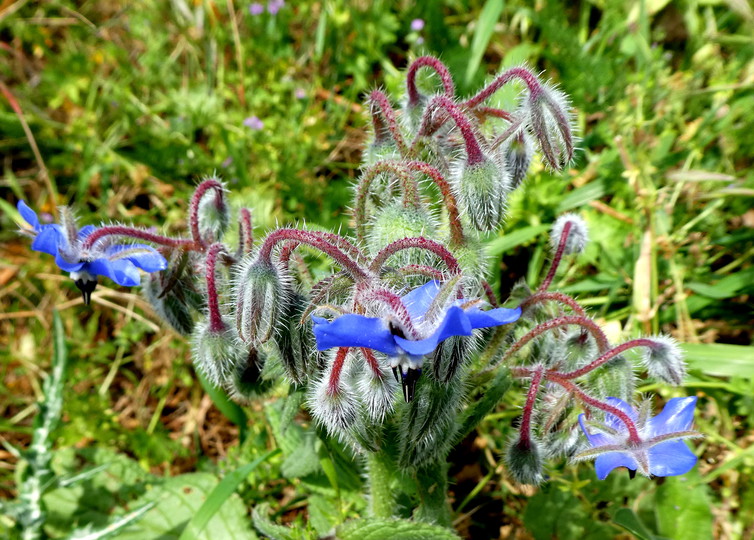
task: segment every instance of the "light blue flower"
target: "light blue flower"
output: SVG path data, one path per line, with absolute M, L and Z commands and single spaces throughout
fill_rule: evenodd
M 400 298 L 410 320 L 409 324 L 416 335 L 407 337 L 407 330 L 391 312 L 382 317 L 372 317 L 356 314 L 343 314 L 332 321 L 319 317 L 312 317 L 314 324 L 313 329 L 319 351 L 337 347 L 349 347 L 368 348 L 383 353 L 389 357 L 391 366 L 397 378 L 397 369 L 400 365 L 406 400 L 410 401 L 424 356 L 431 354 L 446 339 L 456 336 L 471 336 L 475 329 L 493 327 L 515 322 L 521 315 L 521 309 L 498 308 L 484 311 L 479 308 L 479 302 L 470 302 L 464 299 L 456 299 L 433 316 L 428 314 L 443 287 L 439 281 L 431 281 Z
M 167 260 L 152 246 L 141 244 L 113 244 L 107 236 L 88 249 L 82 247 L 84 240 L 98 228 L 89 224 L 79 229 L 67 209 L 63 209 L 62 216 L 63 224 L 40 224 L 37 214 L 23 201 L 18 201 L 17 208 L 20 215 L 32 227 L 21 231 L 34 237 L 31 246 L 33 250 L 53 255 L 58 267 L 70 274 L 76 285 L 80 289 L 87 304 L 97 283 L 97 276 L 104 276 L 123 286 L 134 286 L 140 283 L 139 269 L 149 272 L 161 271 L 167 268 Z
M 595 466 L 598 479 L 605 479 L 612 470 L 618 467 L 625 467 L 633 471 L 637 471 L 646 476 L 672 476 L 686 474 L 698 460 L 682 439 L 701 436 L 691 429 L 696 401 L 696 397 L 674 398 L 668 401 L 662 412 L 652 418 L 641 417 L 628 403 L 613 397 L 607 399 L 608 403 L 624 412 L 636 425 L 641 439 L 639 443 L 630 442 L 626 425 L 613 414 L 606 413 L 604 423 L 591 432 L 587 427 L 584 415 L 580 415 L 579 422 L 592 448 L 575 456 L 576 460 L 590 459 L 596 457 Z

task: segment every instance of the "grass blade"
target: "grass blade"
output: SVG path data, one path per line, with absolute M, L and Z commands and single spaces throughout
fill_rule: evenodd
M 465 84 L 469 85 L 480 66 L 483 55 L 486 50 L 494 31 L 495 25 L 499 19 L 503 9 L 504 3 L 502 0 L 487 0 L 483 9 L 478 18 L 471 46 L 471 53 L 465 76 Z

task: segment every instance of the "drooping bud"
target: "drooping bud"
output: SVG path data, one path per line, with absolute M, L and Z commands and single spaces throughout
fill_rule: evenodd
M 198 208 L 198 221 L 200 233 L 207 243 L 209 243 L 221 241 L 230 223 L 230 213 L 224 196 L 218 191 L 210 191 L 200 200 Z
M 600 369 L 594 371 L 590 379 L 595 395 L 603 399 L 610 397 L 615 397 L 625 401 L 630 402 L 634 396 L 636 385 L 636 378 L 634 373 L 632 364 L 620 354 L 601 366 Z
M 312 414 L 327 430 L 331 435 L 343 436 L 345 430 L 349 429 L 355 422 L 358 409 L 358 403 L 355 395 L 344 381 L 341 375 L 348 352 L 347 348 L 334 349 L 334 359 L 323 373 L 321 378 L 312 385 L 312 390 L 307 398 L 307 402 Z
M 397 386 L 396 380 L 383 372 L 379 373 L 365 365 L 360 371 L 357 382 L 358 393 L 369 417 L 373 421 L 380 424 L 393 410 L 394 397 Z
M 300 294 L 294 292 L 286 303 L 281 314 L 278 336 L 276 340 L 282 365 L 289 378 L 296 384 L 304 384 L 316 367 L 316 357 L 318 353 L 314 345 L 311 320 L 308 316 L 302 323 L 302 317 L 308 305 L 306 298 Z
M 239 336 L 245 343 L 257 346 L 269 340 L 275 332 L 280 316 L 281 306 L 285 305 L 287 285 L 284 281 L 284 273 L 272 263 L 259 259 L 250 258 L 240 264 L 241 268 L 235 281 L 235 287 L 237 303 L 236 308 L 236 325 Z
M 189 336 L 193 333 L 196 313 L 204 309 L 204 300 L 198 291 L 193 278 L 185 272 L 190 256 L 183 251 L 178 257 L 172 259 L 166 271 L 147 274 L 143 283 L 142 293 L 161 319 L 183 336 Z
M 557 218 L 552 228 L 550 238 L 550 243 L 554 252 L 558 250 L 559 245 L 563 242 L 563 254 L 566 255 L 582 253 L 588 241 L 588 228 L 584 220 L 579 215 L 572 213 L 566 213 Z M 563 240 L 563 233 L 566 228 L 568 226 L 568 231 L 567 238 Z
M 374 217 L 367 237 L 369 253 L 373 256 L 380 252 L 386 245 L 405 238 L 425 237 L 434 238 L 436 231 L 436 222 L 427 208 L 406 207 L 399 203 L 395 203 L 386 206 L 377 211 Z M 390 264 L 396 267 L 400 267 L 410 264 L 427 264 L 426 252 L 414 250 L 406 250 L 392 257 Z
M 518 438 L 511 444 L 510 444 L 506 453 L 506 462 L 510 476 L 519 484 L 538 485 L 544 480 L 543 471 L 543 458 L 538 444 L 532 438 L 525 442 Z
M 679 385 L 682 383 L 686 373 L 686 368 L 683 353 L 675 340 L 669 336 L 661 335 L 650 338 L 656 345 L 644 347 L 644 353 L 642 357 L 642 362 L 651 377 L 673 385 Z
M 513 137 L 506 145 L 503 150 L 507 167 L 510 174 L 510 190 L 515 190 L 520 186 L 527 174 L 530 166 L 534 150 L 534 145 L 528 133 L 522 130 Z
M 462 212 L 467 216 L 472 226 L 479 231 L 495 231 L 505 217 L 505 206 L 510 186 L 510 178 L 504 165 L 495 160 L 487 158 L 473 164 L 464 162 L 457 170 L 454 180 Z
M 208 320 L 197 325 L 191 337 L 193 362 L 197 370 L 203 373 L 209 382 L 215 386 L 222 386 L 231 374 L 246 358 L 246 350 L 239 341 L 236 333 L 228 321 L 223 320 L 222 329 L 213 329 Z
M 545 83 L 540 86 L 536 92 L 531 92 L 525 106 L 530 128 L 541 149 L 545 162 L 551 167 L 558 171 L 562 170 L 572 158 L 574 146 L 571 124 L 570 103 L 566 95 L 549 84 Z
M 465 359 L 469 358 L 472 347 L 474 342 L 474 338 L 454 336 L 439 344 L 433 355 L 431 362 L 431 369 L 427 370 L 428 374 L 436 380 L 443 383 L 447 383 L 455 376 Z
M 263 373 L 266 363 L 266 354 L 253 348 L 244 352 L 243 361 L 239 362 L 234 369 L 225 380 L 224 386 L 230 397 L 236 401 L 242 403 L 246 403 L 253 399 L 262 395 L 273 386 L 273 383 L 263 377 Z

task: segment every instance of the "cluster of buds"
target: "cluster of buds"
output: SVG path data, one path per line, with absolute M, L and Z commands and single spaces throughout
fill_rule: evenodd
M 576 460 L 596 457 L 600 478 L 619 465 L 647 475 L 681 474 L 694 464 L 693 455 L 680 439 L 692 437 L 693 400 L 672 403 L 666 411 L 651 419 L 647 404 L 633 409 L 634 372 L 622 353 L 637 346 L 646 351 L 642 361 L 649 375 L 676 385 L 684 378 L 683 361 L 676 343 L 665 337 L 637 339 L 613 347 L 600 328 L 571 296 L 549 290 L 563 257 L 581 252 L 587 243 L 587 226 L 578 215 L 563 215 L 552 227 L 552 265 L 537 290 L 519 285 L 505 308 L 487 281 L 483 240 L 505 223 L 508 196 L 521 187 L 537 149 L 545 165 L 558 172 L 572 159 L 574 145 L 567 97 L 524 67 L 508 69 L 470 99 L 458 98 L 450 72 L 436 57 L 418 57 L 407 70 L 404 105 L 398 107 L 379 89 L 367 96 L 372 129 L 353 203 L 354 236 L 301 228 L 279 228 L 255 243 L 249 210 L 239 210 L 238 245 L 234 250 L 224 240 L 232 220 L 223 185 L 214 177 L 201 182 L 190 202 L 187 238 L 169 238 L 121 225 L 77 230 L 71 225 L 41 225 L 27 206 L 19 207 L 35 238 L 33 248 L 56 255 L 62 269 L 70 271 L 88 300 L 95 274 L 106 275 L 122 285 L 136 285 L 139 275 L 127 282 L 111 269 L 123 261 L 151 273 L 144 288 L 148 300 L 173 328 L 192 339 L 195 366 L 208 380 L 241 400 L 250 398 L 282 372 L 291 384 L 306 387 L 310 412 L 328 431 L 364 452 L 381 452 L 391 443 L 398 463 L 407 470 L 440 462 L 460 436 L 463 417 L 491 373 L 505 370 L 528 386 L 518 431 L 507 455 L 511 475 L 524 484 L 541 482 L 545 458 L 560 455 Z M 496 91 L 515 80 L 523 83 L 518 107 L 510 112 L 488 105 Z M 329 258 L 331 272 L 316 283 L 306 262 L 314 255 Z M 115 237 L 154 244 L 114 245 Z M 439 85 L 420 88 L 433 75 Z

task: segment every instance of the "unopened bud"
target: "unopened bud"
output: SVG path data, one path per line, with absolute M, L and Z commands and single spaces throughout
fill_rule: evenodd
M 171 260 L 168 270 L 147 274 L 143 282 L 142 293 L 160 318 L 173 328 L 177 332 L 184 336 L 190 336 L 194 330 L 196 314 L 204 308 L 204 300 L 195 286 L 193 279 L 183 271 L 188 263 L 189 254 L 184 253 L 176 260 Z
M 380 424 L 393 410 L 394 396 L 398 385 L 393 377 L 384 373 L 378 374 L 372 369 L 366 366 L 361 369 L 357 383 L 358 387 L 358 393 L 371 420 Z
M 468 235 L 465 239 L 464 245 L 453 247 L 453 254 L 456 258 L 469 285 L 474 285 L 474 280 L 480 280 L 487 274 L 489 266 L 489 259 L 484 244 L 474 235 Z
M 675 340 L 668 336 L 662 335 L 651 338 L 655 345 L 644 348 L 644 353 L 642 358 L 642 362 L 651 377 L 673 385 L 679 385 L 682 383 L 686 373 L 686 368 L 683 353 Z
M 305 297 L 298 293 L 293 293 L 289 301 L 285 304 L 280 320 L 278 337 L 276 341 L 280 354 L 281 362 L 289 378 L 296 384 L 304 384 L 307 378 L 316 367 L 316 357 L 318 353 L 314 345 L 311 320 L 308 316 L 302 323 L 301 318 L 305 311 L 308 303 Z
M 355 423 L 358 407 L 356 396 L 340 379 L 334 385 L 331 380 L 332 364 L 323 374 L 322 378 L 316 381 L 308 398 L 308 405 L 313 417 L 323 425 L 331 435 L 340 436 Z
M 526 176 L 530 166 L 534 150 L 534 146 L 529 135 L 524 131 L 520 131 L 517 135 L 512 138 L 504 148 L 505 161 L 510 175 L 511 191 L 519 187 Z
M 594 388 L 594 393 L 601 398 L 615 397 L 627 402 L 632 400 L 635 392 L 636 382 L 632 364 L 622 356 L 618 355 L 607 362 L 598 369 L 593 371 L 590 381 Z
M 551 230 L 550 241 L 553 251 L 557 251 L 562 239 L 562 235 L 567 223 L 571 225 L 564 245 L 563 255 L 578 254 L 583 252 L 588 241 L 588 228 L 583 218 L 576 214 L 568 213 L 557 218 Z
M 455 183 L 459 198 L 460 206 L 474 228 L 480 231 L 493 231 L 500 225 L 505 216 L 505 205 L 510 187 L 510 178 L 504 166 L 495 160 L 485 159 L 477 163 L 471 165 L 464 163 L 459 169 L 455 179 Z
M 230 223 L 230 215 L 228 207 L 224 197 L 218 191 L 213 191 L 203 197 L 199 203 L 198 212 L 198 220 L 200 233 L 203 239 L 209 243 L 221 241 Z
M 401 204 L 397 203 L 388 205 L 377 211 L 373 219 L 368 238 L 369 253 L 374 256 L 384 247 L 394 242 L 405 238 L 426 237 L 434 238 L 436 230 L 436 224 L 430 212 L 425 208 L 405 207 Z M 391 265 L 399 267 L 409 264 L 427 264 L 426 252 L 415 250 L 405 250 L 391 257 Z
M 517 438 L 509 447 L 506 454 L 506 462 L 510 476 L 519 484 L 538 485 L 544 480 L 543 471 L 543 458 L 537 443 L 532 440 L 526 441 Z
M 266 363 L 266 354 L 253 348 L 244 354 L 243 361 L 238 363 L 225 381 L 224 386 L 230 397 L 236 401 L 246 403 L 253 399 L 262 395 L 273 386 L 273 383 L 262 377 L 262 373 Z
M 236 326 L 240 337 L 245 343 L 257 346 L 269 340 L 275 331 L 280 315 L 281 307 L 285 302 L 284 296 L 287 288 L 282 279 L 283 272 L 271 263 L 250 258 L 247 263 L 242 263 L 235 285 L 237 303 L 236 312 Z
M 573 155 L 574 145 L 571 124 L 570 104 L 567 95 L 548 84 L 543 84 L 537 92 L 531 94 L 526 104 L 530 127 L 538 143 L 546 163 L 555 170 L 562 170 L 571 159 Z
M 246 353 L 245 349 L 239 341 L 235 332 L 227 321 L 223 320 L 223 329 L 212 329 L 208 321 L 204 321 L 196 327 L 191 337 L 193 361 L 197 370 L 204 374 L 207 380 L 215 386 L 221 386 L 241 362 L 245 359 Z
M 453 336 L 440 343 L 432 356 L 431 368 L 426 371 L 439 382 L 446 383 L 450 381 L 456 374 L 462 365 L 464 360 L 469 357 L 471 349 L 475 340 L 464 337 Z

